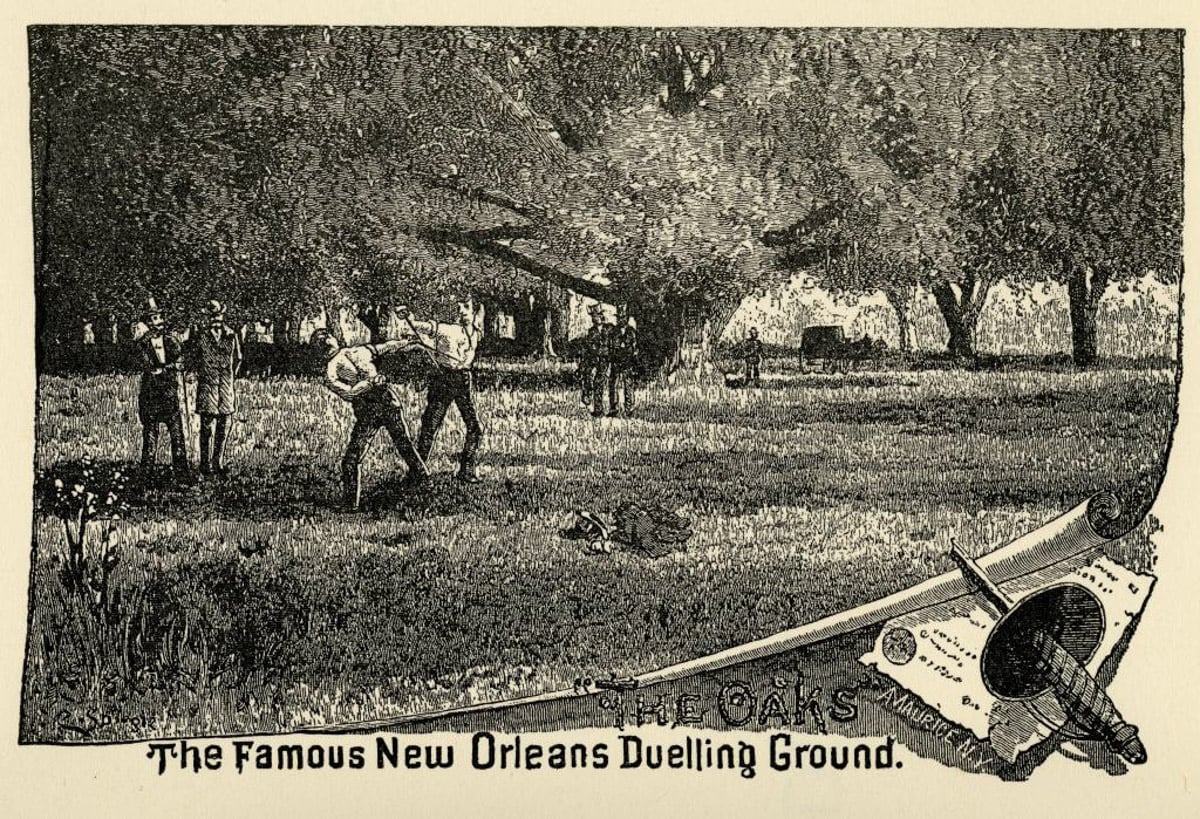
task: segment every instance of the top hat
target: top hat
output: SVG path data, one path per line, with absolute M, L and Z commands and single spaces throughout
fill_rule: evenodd
M 222 317 L 226 311 L 224 307 L 218 300 L 210 300 L 204 307 L 204 313 L 211 318 Z
M 143 318 L 148 320 L 155 317 L 162 318 L 162 312 L 154 297 L 148 297 L 143 314 Z

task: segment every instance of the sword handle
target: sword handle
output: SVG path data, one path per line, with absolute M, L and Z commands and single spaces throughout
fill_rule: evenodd
M 1072 718 L 1095 736 L 1105 740 L 1111 749 L 1133 764 L 1143 764 L 1147 758 L 1146 750 L 1138 735 L 1137 727 L 1126 722 L 1116 708 L 1111 699 L 1086 669 L 1049 634 L 1039 629 L 1033 635 L 1033 646 L 1037 656 L 1037 666 L 1052 687 L 1060 703 Z

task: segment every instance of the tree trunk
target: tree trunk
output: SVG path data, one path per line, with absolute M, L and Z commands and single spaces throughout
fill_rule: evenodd
M 555 304 L 556 288 L 551 283 L 546 282 L 540 299 L 541 331 L 541 341 L 540 358 L 544 360 L 558 358 L 555 345 Z
M 899 336 L 898 343 L 900 352 L 907 355 L 912 352 L 914 334 L 910 316 L 912 297 L 912 290 L 908 288 L 898 288 L 883 291 L 896 314 L 898 323 Z
M 531 357 L 539 355 L 542 344 L 543 323 L 538 301 L 533 295 L 525 295 L 518 297 L 512 305 L 514 330 L 513 353 L 518 356 Z
M 341 319 L 341 306 L 336 303 L 329 303 L 324 306 L 326 329 L 336 338 L 340 345 L 345 345 L 346 340 L 344 330 Z
M 1096 318 L 1099 302 L 1109 280 L 1109 274 L 1101 268 L 1090 268 L 1085 265 L 1075 264 L 1070 267 L 1067 277 L 1069 307 L 1072 329 L 1072 352 L 1074 364 L 1082 366 L 1094 365 L 1098 357 Z
M 551 311 L 548 309 L 543 312 L 542 323 L 542 341 L 540 353 L 540 358 L 544 360 L 554 359 L 558 357 L 554 344 L 553 321 L 553 316 Z
M 645 310 L 631 305 L 631 312 L 638 325 L 639 351 L 639 371 L 648 378 L 652 376 L 665 383 L 705 383 L 717 377 L 712 361 L 712 340 L 717 323 L 706 310 L 679 308 L 663 311 L 659 305 Z
M 957 294 L 949 282 L 941 281 L 934 285 L 932 289 L 935 300 L 949 331 L 948 352 L 953 358 L 970 359 L 975 358 L 975 332 L 982 302 L 986 297 L 986 287 L 968 279 Z
M 275 348 L 273 358 L 273 371 L 280 373 L 298 373 L 304 370 L 307 364 L 300 345 L 300 328 L 303 320 L 297 310 L 289 313 L 280 313 L 273 319 L 272 336 Z
M 708 319 L 709 323 L 708 332 L 708 343 L 710 351 L 715 351 L 725 331 L 741 304 L 741 299 L 732 299 L 728 301 L 718 304 L 712 311 Z
M 302 319 L 297 311 L 278 313 L 273 320 L 273 330 L 272 335 L 275 345 L 282 347 L 294 347 L 300 344 L 300 331 Z
M 677 371 L 680 366 L 685 333 L 682 311 L 672 311 L 665 314 L 656 309 L 641 309 L 635 306 L 630 311 L 638 323 L 639 369 L 644 376 L 656 376 L 663 381 Z
M 551 285 L 549 295 L 552 342 L 557 352 L 565 350 L 570 339 L 571 321 L 571 292 L 556 285 Z
M 386 340 L 388 318 L 391 314 L 391 306 L 386 304 L 372 304 L 358 307 L 357 317 L 367 330 L 369 335 L 368 343 L 378 343 Z

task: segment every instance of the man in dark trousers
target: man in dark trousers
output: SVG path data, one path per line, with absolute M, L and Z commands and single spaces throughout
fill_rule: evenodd
M 224 321 L 225 310 L 221 303 L 213 300 L 204 307 L 208 326 L 193 330 L 189 342 L 193 367 L 197 375 L 196 388 L 196 411 L 200 418 L 200 471 L 204 474 L 227 474 L 223 459 L 230 419 L 235 411 L 235 378 L 241 368 L 242 358 L 241 344 L 237 334 Z
M 638 352 L 637 339 L 637 327 L 635 318 L 625 315 L 623 321 L 611 331 L 609 350 L 609 415 L 616 418 L 620 413 L 620 406 L 618 402 L 618 392 L 623 400 L 623 409 L 626 416 L 630 415 L 633 411 L 635 399 L 635 383 Z
M 190 477 L 187 447 L 183 423 L 186 404 L 183 375 L 183 348 L 178 338 L 167 329 L 162 312 L 154 299 L 150 297 L 143 319 L 147 329 L 135 343 L 141 374 L 138 402 L 138 412 L 143 431 L 141 461 L 142 468 L 148 470 L 155 465 L 158 440 L 158 428 L 160 424 L 166 425 L 171 440 L 172 470 L 180 479 Z
M 763 346 L 758 336 L 757 328 L 751 327 L 747 338 L 743 343 L 742 353 L 745 366 L 745 385 L 753 384 L 757 385 L 761 384 L 760 375 L 760 368 L 763 357 Z
M 341 465 L 345 507 L 351 511 L 358 511 L 361 500 L 361 464 L 367 448 L 381 427 L 386 428 L 399 454 L 407 466 L 406 484 L 415 485 L 428 479 L 428 472 L 411 439 L 399 399 L 391 390 L 384 375 L 379 373 L 376 366 L 381 356 L 404 349 L 409 343 L 405 341 L 392 341 L 341 348 L 337 339 L 327 329 L 319 329 L 312 335 L 312 343 L 323 350 L 326 360 L 325 385 L 353 408 L 355 421 Z
M 396 311 L 403 317 L 405 326 L 400 331 L 406 334 L 410 345 L 425 350 L 434 365 L 434 372 L 430 378 L 417 446 L 421 458 L 428 461 L 437 434 L 451 404 L 457 407 L 465 428 L 465 437 L 457 479 L 464 483 L 478 483 L 481 479 L 477 473 L 476 458 L 484 436 L 474 399 L 474 382 L 472 368 L 479 342 L 483 334 L 484 312 L 482 306 L 477 307 L 470 298 L 457 299 L 457 313 L 455 322 L 417 321 L 403 306 Z
M 604 415 L 604 394 L 609 381 L 610 367 L 609 356 L 613 325 L 606 323 L 603 306 L 597 303 L 592 305 L 589 310 L 593 323 L 583 341 L 579 372 L 582 406 L 590 407 L 593 416 L 599 417 Z

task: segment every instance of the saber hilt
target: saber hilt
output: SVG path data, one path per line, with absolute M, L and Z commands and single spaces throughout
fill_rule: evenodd
M 1034 625 L 1026 631 L 1022 642 L 1028 646 L 1034 668 L 1041 677 L 1041 681 L 1052 690 L 1068 717 L 1094 737 L 1104 740 L 1110 748 L 1132 764 L 1143 764 L 1147 758 L 1146 750 L 1138 735 L 1138 728 L 1125 721 L 1108 695 L 1081 663 L 1050 633 L 1043 628 Z M 980 566 L 952 542 L 951 556 L 960 567 L 964 575 L 999 614 L 1002 620 L 1014 609 L 1014 603 L 986 574 Z
M 1104 740 L 1110 748 L 1132 764 L 1143 764 L 1147 759 L 1146 750 L 1138 735 L 1137 727 L 1125 721 L 1113 702 L 1091 674 L 1045 630 L 1037 629 L 1031 634 L 1031 642 L 1037 657 L 1036 666 L 1071 719 L 1094 736 Z
M 1012 600 L 991 580 L 977 563 L 963 552 L 956 542 L 952 538 L 951 556 L 959 566 L 967 580 L 973 583 L 979 591 L 997 611 L 1000 616 L 1007 614 L 1013 607 Z

